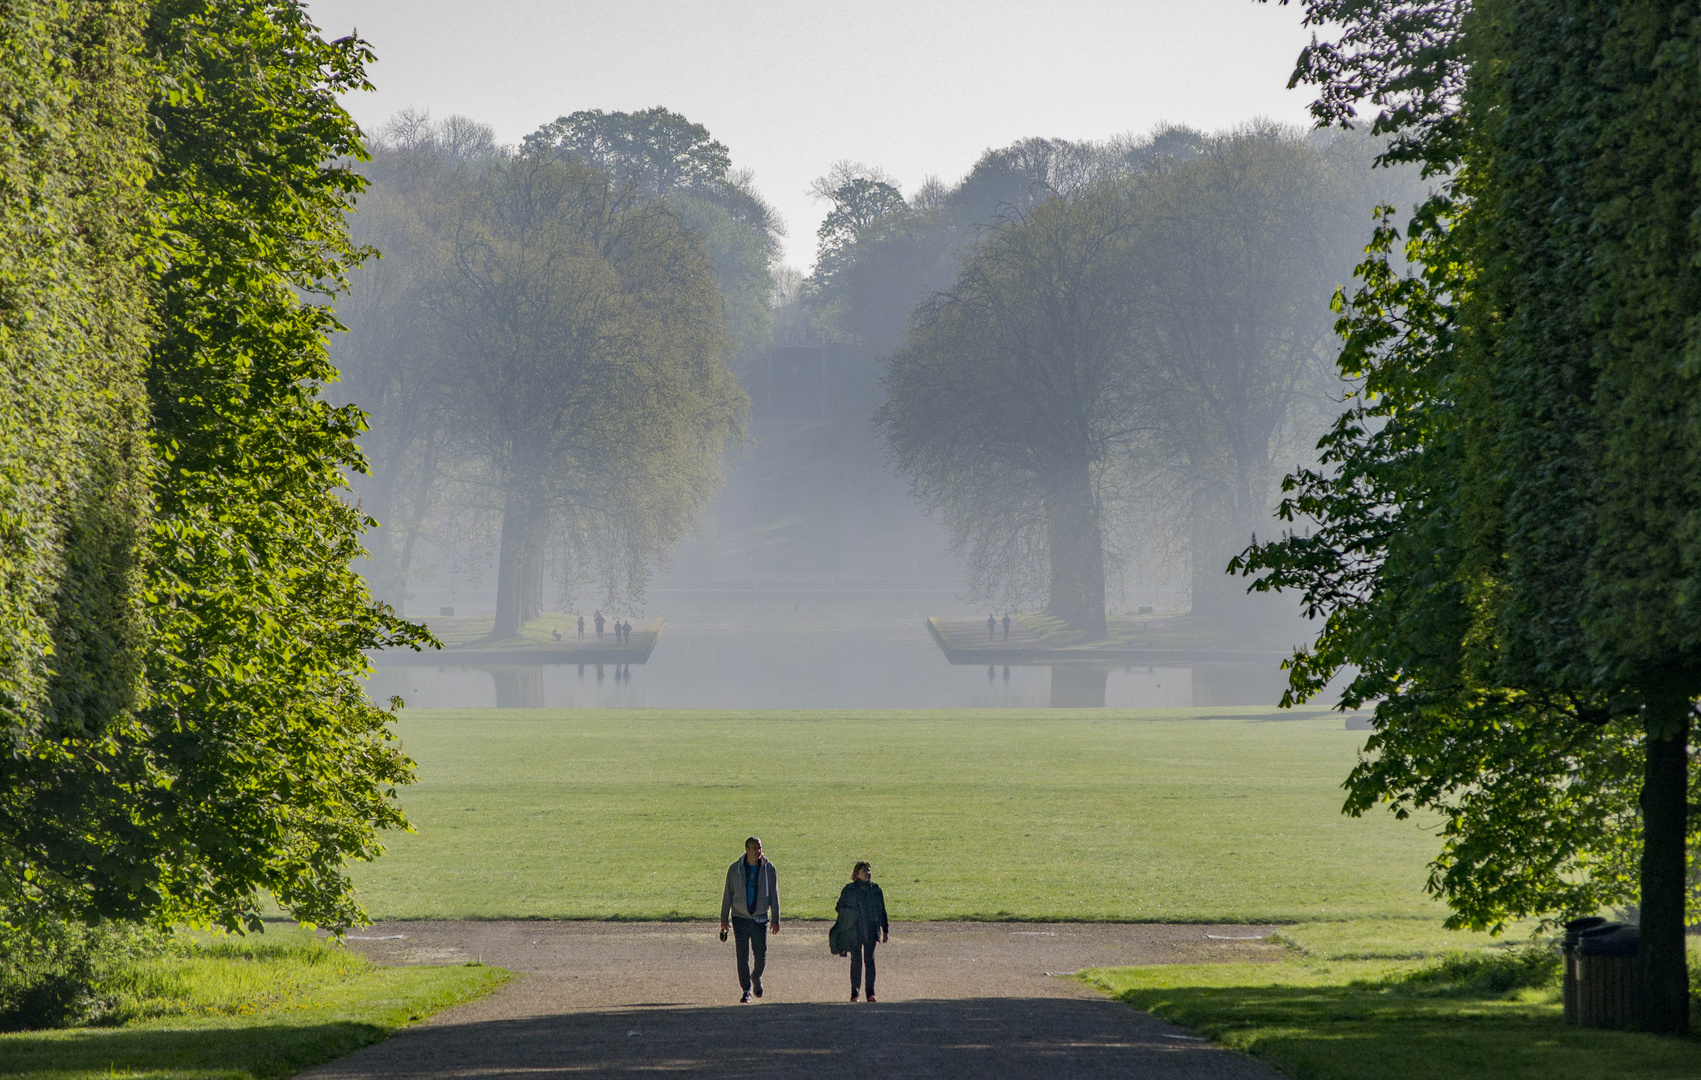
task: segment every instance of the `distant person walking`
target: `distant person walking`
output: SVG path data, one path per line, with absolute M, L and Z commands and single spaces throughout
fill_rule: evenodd
M 1008 640 L 1012 621 L 1011 617 L 1007 612 L 1003 617 L 1002 621 L 1003 635 L 1004 640 Z
M 594 613 L 593 618 L 596 634 L 599 641 L 603 638 L 604 632 L 605 618 L 598 608 Z
M 582 614 L 578 616 L 577 623 L 578 639 L 582 641 L 585 637 L 586 621 Z
M 994 640 L 997 625 L 995 617 L 989 614 L 986 623 L 988 630 L 989 641 Z
M 777 876 L 774 866 L 764 858 L 761 840 L 753 835 L 745 842 L 745 854 L 728 868 L 721 909 L 721 936 L 724 941 L 730 926 L 736 941 L 737 973 L 742 992 L 741 1003 L 750 1003 L 752 992 L 759 999 L 763 994 L 762 976 L 765 968 L 767 933 L 780 933 L 780 909 L 777 891 Z M 754 968 L 750 963 L 754 952 Z
M 854 864 L 851 881 L 842 889 L 836 905 L 840 921 L 850 932 L 844 942 L 849 947 L 851 988 L 850 1001 L 858 1002 L 859 990 L 866 989 L 866 1002 L 875 1003 L 875 944 L 889 940 L 889 924 L 881 887 L 871 882 L 871 863 L 860 860 Z

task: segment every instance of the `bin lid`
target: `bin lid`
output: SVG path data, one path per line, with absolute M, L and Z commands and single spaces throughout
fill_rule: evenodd
M 1578 947 L 1581 956 L 1601 956 L 1624 957 L 1634 956 L 1638 950 L 1640 933 L 1639 925 L 1608 924 L 1582 934 Z
M 1566 921 L 1563 925 L 1565 931 L 1564 946 L 1568 949 L 1576 946 L 1582 934 L 1591 930 L 1607 925 L 1608 920 L 1599 916 L 1589 916 Z

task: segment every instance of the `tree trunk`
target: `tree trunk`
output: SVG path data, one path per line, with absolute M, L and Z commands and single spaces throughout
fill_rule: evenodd
M 1230 557 L 1228 540 L 1230 516 L 1204 492 L 1196 492 L 1190 519 L 1190 612 L 1196 616 L 1214 617 L 1223 614 L 1230 606 L 1235 580 L 1228 577 L 1225 571 Z
M 1060 618 L 1072 629 L 1086 632 L 1089 640 L 1103 640 L 1107 635 L 1105 608 L 1104 558 L 1101 528 L 1087 463 L 1083 461 L 1061 472 L 1046 497 L 1047 537 L 1050 564 L 1049 613 Z
M 1639 985 L 1642 1017 L 1639 1026 L 1648 1031 L 1668 1035 L 1686 1035 L 1689 1030 L 1689 993 L 1685 937 L 1686 843 L 1688 800 L 1688 738 L 1692 705 L 1686 687 L 1675 679 L 1664 679 L 1646 692 L 1645 721 L 1647 750 L 1645 780 L 1641 796 L 1644 842 L 1641 864 L 1640 944 L 1635 973 Z
M 492 635 L 496 640 L 516 636 L 523 625 L 541 613 L 541 537 L 533 502 L 519 494 L 510 494 L 505 502 L 499 547 L 496 617 Z

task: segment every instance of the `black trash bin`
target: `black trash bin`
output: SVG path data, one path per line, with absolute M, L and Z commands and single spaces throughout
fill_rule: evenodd
M 1577 949 L 1582 933 L 1607 925 L 1607 919 L 1597 916 L 1574 919 L 1563 924 L 1565 932 L 1563 942 L 1564 964 L 1563 987 L 1564 1019 L 1567 1024 L 1577 1024 Z
M 1639 926 L 1614 923 L 1605 924 L 1580 931 L 1576 948 L 1576 1025 L 1591 1028 L 1626 1029 L 1634 1026 L 1640 1011 L 1634 974 L 1635 959 L 1639 946 Z

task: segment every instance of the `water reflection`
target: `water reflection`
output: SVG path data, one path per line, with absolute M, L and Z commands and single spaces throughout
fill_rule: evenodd
M 892 708 L 1190 707 L 1274 704 L 1280 697 L 1284 675 L 1273 663 L 1114 668 L 1084 664 L 1026 666 L 952 667 L 925 641 L 908 648 L 857 651 L 850 657 L 831 640 L 748 643 L 754 656 L 727 643 L 679 634 L 674 641 L 663 640 L 645 665 L 445 666 L 379 666 L 369 690 L 380 700 L 397 693 L 413 706 L 459 708 Z
M 544 707 L 545 701 L 543 689 L 543 667 L 492 667 L 487 669 L 492 679 L 496 708 L 529 708 Z
M 670 603 L 668 624 L 646 664 L 514 666 L 390 666 L 381 660 L 369 689 L 380 700 L 396 693 L 412 706 L 457 708 L 602 707 L 814 709 L 823 708 L 952 708 L 1161 707 L 1275 705 L 1285 681 L 1276 656 L 1267 661 L 1166 666 L 1063 664 L 1047 666 L 948 664 L 926 631 L 923 615 L 945 609 L 949 598 L 870 595 L 858 605 L 839 596 L 815 597 L 804 593 L 766 604 L 717 596 L 691 604 Z
M 1051 666 L 1051 707 L 1104 707 L 1106 703 L 1106 692 L 1110 669 L 1091 665 L 1060 665 Z

